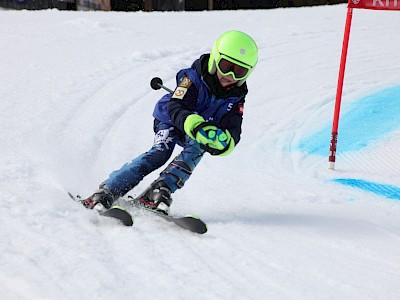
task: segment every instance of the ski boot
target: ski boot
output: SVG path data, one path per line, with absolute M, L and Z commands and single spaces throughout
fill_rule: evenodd
M 149 209 L 155 210 L 166 215 L 170 214 L 169 213 L 171 203 L 172 205 L 171 191 L 167 185 L 163 180 L 158 180 L 153 182 L 149 188 L 143 192 L 142 196 L 139 197 L 139 202 L 144 206 Z
M 114 195 L 112 193 L 108 186 L 104 184 L 102 184 L 96 192 L 92 195 L 86 199 L 82 202 L 85 207 L 91 209 L 95 209 L 101 212 L 110 209 L 114 201 L 116 200 Z

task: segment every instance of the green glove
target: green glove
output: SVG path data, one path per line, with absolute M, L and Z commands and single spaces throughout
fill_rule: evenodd
M 184 129 L 187 135 L 194 139 L 199 143 L 203 145 L 211 144 L 215 142 L 217 137 L 217 132 L 218 128 L 214 125 L 206 122 L 202 116 L 196 114 L 192 114 L 187 117 L 184 123 Z M 213 148 L 219 149 L 223 149 L 223 146 L 216 144 Z M 226 138 L 222 138 L 222 140 L 226 140 Z
M 225 149 L 221 154 L 218 155 L 222 156 L 226 156 L 228 155 L 234 150 L 235 146 L 235 142 L 233 138 L 229 138 L 231 139 L 227 142 L 228 144 L 228 145 Z M 228 130 L 225 131 L 228 133 L 229 133 L 229 137 L 230 135 L 229 130 L 228 132 Z
M 214 125 L 205 122 L 204 118 L 196 114 L 192 114 L 187 117 L 184 123 L 184 129 L 186 133 L 193 139 L 194 139 L 203 146 L 202 148 L 207 151 L 214 155 L 218 155 L 225 156 L 231 153 L 235 146 L 234 140 L 231 137 L 231 135 L 228 130 L 224 131 L 220 129 Z M 196 132 L 196 130 L 200 125 L 201 129 Z
M 197 114 L 190 114 L 186 119 L 184 123 L 184 130 L 187 135 L 200 143 L 202 143 L 201 141 L 197 140 L 197 135 L 196 133 L 196 137 L 194 133 L 195 128 L 206 122 L 203 117 Z M 212 127 L 216 127 L 214 126 L 209 126 Z M 213 128 L 208 128 L 211 129 Z
M 202 144 L 204 145 L 202 148 L 207 151 L 211 154 L 214 155 L 225 156 L 229 154 L 234 150 L 235 144 L 235 143 L 229 131 L 228 130 L 224 131 L 218 128 L 215 129 L 217 130 L 212 131 L 208 130 L 208 140 L 207 144 Z M 197 133 L 203 135 L 202 131 L 204 131 L 202 129 Z

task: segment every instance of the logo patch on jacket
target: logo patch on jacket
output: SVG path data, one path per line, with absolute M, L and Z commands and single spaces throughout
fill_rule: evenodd
M 182 81 L 180 82 L 179 87 L 189 88 L 191 86 L 192 82 L 188 77 L 184 77 Z
M 238 106 L 238 110 L 241 115 L 243 115 L 244 111 L 244 104 L 239 104 Z
M 187 88 L 177 87 L 177 88 L 174 93 L 173 98 L 183 99 L 183 98 L 187 91 Z
M 182 100 L 186 93 L 189 87 L 191 86 L 192 82 L 188 77 L 184 77 L 182 81 L 181 81 L 179 85 L 176 89 L 172 97 L 175 98 L 180 99 Z

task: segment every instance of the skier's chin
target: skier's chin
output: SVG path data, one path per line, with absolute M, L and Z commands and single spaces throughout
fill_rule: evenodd
M 238 81 L 234 80 L 224 77 L 223 77 L 219 79 L 220 85 L 223 87 L 225 87 L 233 84 L 237 82 Z

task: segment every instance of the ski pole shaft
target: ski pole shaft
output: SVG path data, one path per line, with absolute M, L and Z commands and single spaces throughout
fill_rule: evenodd
M 162 80 L 160 78 L 156 77 L 154 77 L 151 81 L 150 83 L 151 87 L 155 90 L 160 90 L 158 89 L 162 88 L 172 94 L 174 91 L 164 86 Z

